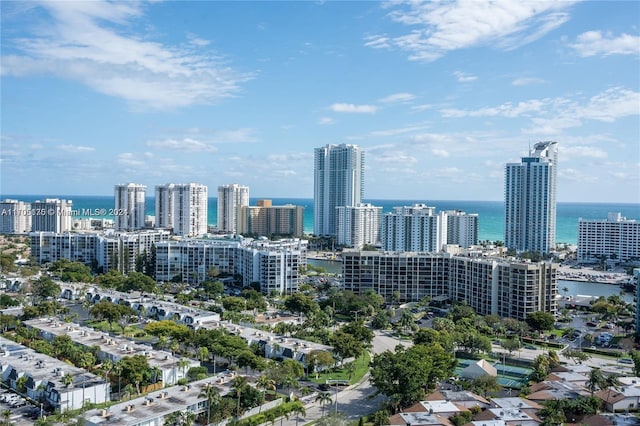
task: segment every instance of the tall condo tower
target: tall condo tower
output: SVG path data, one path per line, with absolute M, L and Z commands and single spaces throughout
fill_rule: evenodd
M 543 254 L 555 249 L 556 227 L 556 185 L 558 142 L 547 141 L 536 143 L 530 152 L 528 157 L 523 157 L 521 163 L 507 163 L 505 170 L 505 244 L 507 248 L 519 251 L 535 251 Z
M 155 191 L 156 197 L 155 201 L 156 227 L 172 229 L 173 233 L 180 236 L 196 237 L 201 236 L 207 233 L 208 199 L 208 189 L 206 185 L 195 183 L 187 184 L 169 184 L 156 186 Z
M 324 147 L 315 149 L 314 162 L 314 234 L 319 235 L 335 236 L 337 232 L 337 207 L 354 207 L 361 204 L 364 194 L 364 151 L 356 145 L 345 144 L 337 145 L 328 144 Z
M 46 231 L 58 233 L 67 232 L 71 230 L 72 200 L 48 199 L 34 201 L 31 205 L 31 229 L 33 232 Z
M 146 186 L 140 184 L 130 183 L 115 185 L 114 197 L 115 199 L 115 209 L 114 213 L 115 229 L 121 231 L 129 231 L 145 228 L 146 194 Z
M 229 185 L 223 185 L 218 187 L 217 216 L 217 227 L 219 231 L 226 232 L 237 233 L 240 221 L 241 207 L 249 205 L 249 187 L 230 183 Z

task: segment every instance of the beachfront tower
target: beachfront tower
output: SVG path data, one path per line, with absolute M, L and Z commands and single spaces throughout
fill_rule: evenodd
M 130 231 L 145 228 L 146 194 L 146 186 L 133 183 L 115 185 L 114 191 L 115 207 L 114 215 L 115 223 L 115 229 L 119 231 Z
M 236 184 L 223 185 L 218 187 L 217 214 L 217 225 L 218 231 L 224 232 L 239 233 L 238 225 L 240 222 L 241 206 L 249 206 L 249 187 Z
M 324 147 L 315 149 L 314 162 L 314 231 L 315 235 L 336 236 L 337 232 L 337 207 L 352 207 L 359 206 L 362 202 L 364 191 L 364 151 L 356 145 L 345 144 L 337 145 L 329 144 Z
M 510 163 L 506 165 L 505 172 L 505 246 L 510 249 L 514 249 L 519 252 L 533 251 L 543 254 L 555 249 L 556 225 L 556 187 L 558 142 L 547 141 L 536 143 L 527 157 L 523 157 L 520 163 Z

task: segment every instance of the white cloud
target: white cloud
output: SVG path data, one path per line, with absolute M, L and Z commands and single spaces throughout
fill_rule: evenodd
M 423 104 L 419 105 L 413 106 L 411 108 L 412 110 L 420 112 L 420 111 L 424 111 L 433 109 L 434 105 L 430 104 Z
M 432 150 L 432 154 L 438 157 L 446 158 L 450 156 L 449 152 L 447 150 L 439 148 L 435 148 L 433 149 Z
M 594 174 L 590 173 L 585 173 L 579 170 L 571 168 L 560 168 L 558 172 L 559 178 L 571 181 L 583 183 L 594 183 L 598 181 L 598 177 Z
M 562 156 L 563 160 L 573 158 L 579 157 L 596 158 L 607 158 L 608 154 L 602 149 L 597 147 L 583 146 L 561 146 L 559 150 Z
M 79 146 L 66 144 L 64 145 L 59 145 L 56 147 L 60 150 L 68 152 L 74 152 L 78 153 L 85 152 L 91 152 L 96 151 L 94 147 L 83 146 Z
M 524 77 L 520 78 L 513 80 L 511 84 L 514 86 L 524 86 L 537 84 L 541 84 L 546 82 L 545 80 L 538 78 L 528 77 L 530 78 Z
M 145 144 L 150 148 L 161 149 L 166 149 L 177 150 L 187 152 L 216 152 L 217 148 L 203 142 L 189 138 L 184 138 L 180 140 L 174 139 L 166 139 L 158 141 L 149 141 Z
M 330 106 L 330 109 L 335 112 L 346 113 L 367 113 L 371 114 L 377 112 L 377 107 L 373 105 L 358 105 L 346 103 L 335 103 Z
M 322 117 L 318 120 L 318 124 L 323 125 L 330 125 L 335 123 L 335 121 L 333 118 L 329 117 Z
M 251 78 L 249 74 L 237 72 L 228 66 L 222 58 L 202 49 L 203 40 L 191 38 L 191 43 L 180 46 L 170 46 L 146 40 L 131 34 L 130 28 L 143 14 L 141 3 L 92 1 L 88 2 L 44 2 L 39 5 L 49 13 L 47 24 L 39 28 L 30 28 L 33 34 L 29 37 L 6 39 L 21 53 L 2 56 L 2 75 L 22 76 L 32 74 L 51 74 L 79 82 L 100 93 L 125 99 L 137 108 L 154 109 L 170 109 L 199 104 L 209 104 L 234 95 L 239 90 L 239 84 Z
M 576 50 L 579 55 L 583 57 L 600 56 L 606 56 L 618 54 L 621 55 L 640 55 L 640 36 L 625 34 L 615 37 L 609 33 L 603 34 L 599 31 L 589 31 L 579 35 L 575 43 L 568 45 L 572 48 Z
M 478 78 L 477 76 L 466 73 L 460 71 L 456 71 L 452 74 L 457 78 L 458 82 L 463 82 L 463 83 L 467 82 L 471 82 L 477 80 Z
M 145 166 L 145 162 L 141 160 L 138 156 L 133 153 L 122 153 L 117 156 L 117 163 L 123 166 L 128 167 L 132 167 L 139 168 Z
M 524 101 L 514 104 L 510 102 L 494 107 L 487 107 L 474 110 L 448 109 L 441 110 L 442 115 L 447 118 L 474 117 L 487 117 L 500 116 L 513 118 L 530 113 L 541 111 L 546 104 L 545 100 L 538 100 L 534 99 L 532 100 Z
M 408 102 L 414 99 L 415 99 L 415 95 L 414 95 L 410 93 L 397 93 L 385 97 L 378 100 L 380 103 L 393 103 Z
M 393 8 L 388 17 L 396 22 L 412 28 L 411 32 L 394 37 L 386 34 L 378 35 L 370 35 L 365 38 L 365 46 L 376 48 L 396 48 L 408 52 L 410 60 L 433 61 L 451 51 L 481 45 L 493 46 L 507 50 L 512 49 L 536 40 L 566 22 L 569 18 L 566 11 L 574 2 L 516 2 L 511 0 L 485 1 L 469 1 L 459 0 L 451 2 L 431 2 L 399 1 L 387 3 L 385 7 Z

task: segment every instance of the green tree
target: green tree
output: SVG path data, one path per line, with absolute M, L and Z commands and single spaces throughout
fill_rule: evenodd
M 335 361 L 333 356 L 330 352 L 322 350 L 312 350 L 307 354 L 306 358 L 306 362 L 308 370 L 311 373 L 316 372 L 316 380 L 318 377 L 318 370 L 321 369 L 323 370 L 332 366 Z
M 417 345 L 407 349 L 399 345 L 394 352 L 386 351 L 375 356 L 371 364 L 371 381 L 378 388 L 378 393 L 382 393 L 402 407 L 407 406 L 420 400 L 424 395 L 425 388 L 433 386 L 437 380 L 450 377 L 454 370 L 457 361 L 450 353 L 446 353 L 439 345 L 426 346 Z
M 285 308 L 291 312 L 295 313 L 299 313 L 307 315 L 312 312 L 319 310 L 318 303 L 309 296 L 302 293 L 294 293 L 286 298 L 284 304 Z
M 39 300 L 45 300 L 49 298 L 54 298 L 61 294 L 61 289 L 59 285 L 53 281 L 50 277 L 46 276 L 41 276 L 41 277 L 31 282 L 31 289 L 33 296 Z
M 549 313 L 540 311 L 536 311 L 531 313 L 527 315 L 526 322 L 533 330 L 540 331 L 544 331 L 553 330 L 555 322 L 555 319 L 553 315 Z
M 328 405 L 332 403 L 332 397 L 330 393 L 328 392 L 320 392 L 316 397 L 315 402 L 320 404 L 322 412 L 322 417 L 326 416 L 325 415 L 325 405 Z
M 341 330 L 337 330 L 330 338 L 330 343 L 334 349 L 334 354 L 343 362 L 346 358 L 357 357 L 361 353 L 364 348 L 363 344 L 353 336 Z
M 486 374 L 472 380 L 469 385 L 470 389 L 474 392 L 482 395 L 486 398 L 490 392 L 497 392 L 501 390 L 502 386 L 498 383 L 497 377 Z
M 207 399 L 207 424 L 211 424 L 211 413 L 217 408 L 220 403 L 222 398 L 218 389 L 214 386 L 210 384 L 206 384 L 200 393 L 198 397 L 203 397 Z
M 593 396 L 596 390 L 603 389 L 606 385 L 606 380 L 601 371 L 600 368 L 592 367 L 590 373 L 589 371 L 588 379 L 586 383 L 586 387 L 590 392 L 591 396 Z

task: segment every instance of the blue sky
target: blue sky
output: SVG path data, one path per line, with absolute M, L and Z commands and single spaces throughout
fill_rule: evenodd
M 149 185 L 190 182 L 206 183 L 212 196 L 220 184 L 239 183 L 250 187 L 251 197 L 313 197 L 313 149 L 330 143 L 358 143 L 366 152 L 365 199 L 502 200 L 504 163 L 518 161 L 537 140 L 559 141 L 558 201 L 640 202 L 640 2 L 572 2 L 460 1 L 436 3 L 381 2 L 14 2 L 2 1 L 2 32 L 0 194 L 110 195 L 116 183 L 134 182 Z

